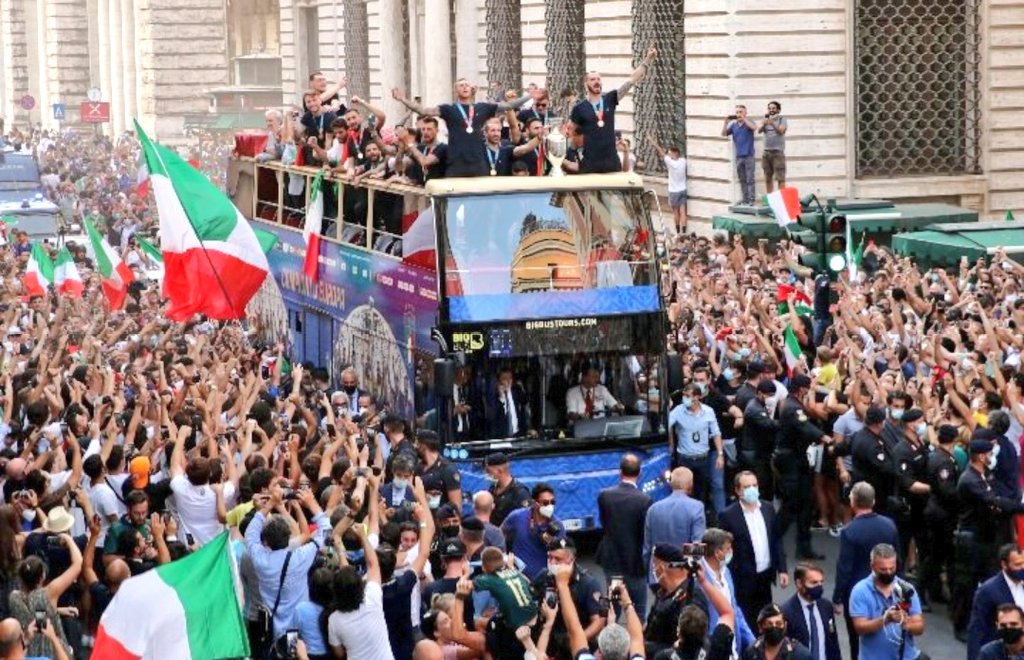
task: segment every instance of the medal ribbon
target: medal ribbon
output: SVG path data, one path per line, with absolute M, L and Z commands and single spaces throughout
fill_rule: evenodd
M 594 111 L 598 121 L 603 123 L 604 119 L 603 96 L 597 104 L 591 103 L 592 107 Z
M 468 105 L 468 116 L 467 111 L 463 108 L 463 104 L 459 103 L 456 103 L 456 106 L 463 118 L 465 123 L 466 128 L 472 129 L 472 125 L 474 114 L 474 107 L 472 104 Z

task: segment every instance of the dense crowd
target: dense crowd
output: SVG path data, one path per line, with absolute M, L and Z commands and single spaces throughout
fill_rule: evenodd
M 194 551 L 228 529 L 239 564 L 253 657 L 289 657 L 289 631 L 296 631 L 295 657 L 367 659 L 714 658 L 914 658 L 930 604 L 948 601 L 956 632 L 969 642 L 969 657 L 1014 657 L 1023 651 L 1024 555 L 1018 550 L 1015 514 L 1023 512 L 1019 453 L 1024 419 L 1021 364 L 1024 269 L 1004 255 L 925 273 L 881 246 L 867 245 L 859 278 L 833 281 L 800 267 L 798 247 L 684 235 L 659 238 L 672 333 L 666 340 L 681 359 L 685 385 L 667 398 L 672 495 L 656 503 L 637 488 L 641 465 L 633 454 L 622 455 L 619 483 L 598 498 L 603 534 L 597 556 L 605 581 L 584 569 L 557 516 L 557 489 L 541 482 L 528 488 L 515 478 L 515 459 L 495 453 L 484 461 L 490 489 L 466 493 L 436 434 L 389 412 L 387 402 L 360 387 L 358 365 L 335 374 L 316 364 L 291 364 L 285 345 L 265 344 L 241 323 L 170 322 L 162 317 L 159 284 L 139 277 L 123 310 L 107 310 L 86 251 L 76 251 L 86 286 L 83 297 L 22 296 L 20 277 L 30 254 L 23 236 L 0 248 L 0 311 L 3 317 L 0 553 L 0 651 L 8 658 L 24 643 L 30 656 L 86 658 L 96 622 L 124 580 Z M 156 220 L 137 187 L 138 145 L 130 135 L 117 140 L 37 133 L 12 137 L 38 153 L 45 185 L 70 225 L 89 215 L 126 256 Z M 438 151 L 391 145 L 386 131 L 368 133 L 360 110 L 323 117 L 337 91 L 316 78 L 306 106 L 314 126 L 344 121 L 352 143 L 334 143 L 353 174 L 372 174 L 378 140 L 427 171 L 441 162 Z M 484 157 L 452 161 L 455 137 L 501 130 L 479 114 L 519 108 L 529 99 L 538 114 L 545 96 L 540 92 L 467 113 L 466 132 L 449 131 L 448 174 L 490 174 Z M 457 106 L 409 107 L 421 112 L 420 138 L 430 142 L 435 113 L 458 126 Z M 290 120 L 283 138 L 329 161 L 325 131 L 301 138 Z M 825 568 L 813 543 L 815 530 L 840 537 L 837 566 Z M 612 105 L 582 111 L 598 138 L 611 126 Z M 651 369 L 637 369 L 632 387 L 650 393 L 658 380 Z M 795 526 L 798 561 L 790 567 L 781 539 Z M 845 617 L 852 650 L 840 649 L 835 622 Z M 823 592 L 827 572 L 836 584 L 831 600 Z M 352 97 L 348 102 L 377 117 L 376 109 Z M 613 170 L 614 149 L 595 171 Z M 600 378 L 597 369 L 581 367 L 583 378 Z M 774 603 L 773 588 L 792 591 Z M 601 97 L 599 76 L 587 89 Z M 468 82 L 458 98 L 476 96 Z

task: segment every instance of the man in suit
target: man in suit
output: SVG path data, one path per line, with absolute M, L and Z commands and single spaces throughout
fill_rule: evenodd
M 496 387 L 490 389 L 487 396 L 486 410 L 488 430 L 488 438 L 507 438 L 524 436 L 531 431 L 530 426 L 525 392 L 519 384 L 515 383 L 515 377 L 512 368 L 506 366 L 499 370 L 497 378 Z
M 719 518 L 719 527 L 731 533 L 733 538 L 733 556 L 729 568 L 737 583 L 743 585 L 741 592 L 735 595 L 751 630 L 757 630 L 757 618 L 762 609 L 772 602 L 772 586 L 777 578 L 780 588 L 788 588 L 789 580 L 782 543 L 776 532 L 776 514 L 773 505 L 760 499 L 757 476 L 752 471 L 742 471 L 735 476 L 733 485 L 738 501 L 725 509 Z
M 645 621 L 647 596 L 647 569 L 642 553 L 645 518 L 653 500 L 639 489 L 637 483 L 640 473 L 640 461 L 635 454 L 625 454 L 620 461 L 620 483 L 616 486 L 602 490 L 598 497 L 599 517 L 604 534 L 597 551 L 597 561 L 610 581 L 613 575 L 622 577 L 641 621 Z
M 359 377 L 356 371 L 353 367 L 347 367 L 342 372 L 340 377 L 341 387 L 347 398 L 346 408 L 351 417 L 359 412 L 359 406 L 358 402 L 360 397 L 368 392 L 358 387 L 359 381 Z
M 706 522 L 704 504 L 690 497 L 693 486 L 693 474 L 688 468 L 680 467 L 673 470 L 670 477 L 672 492 L 670 496 L 654 504 L 648 509 L 644 525 L 643 556 L 644 566 L 650 570 L 653 547 L 663 543 L 678 547 L 685 543 L 699 543 L 706 529 Z M 652 585 L 654 581 L 653 573 L 649 573 L 649 579 Z
M 1024 551 L 1019 550 L 1014 544 L 1006 544 L 999 549 L 999 557 L 1001 570 L 978 586 L 974 596 L 968 628 L 968 658 L 976 658 L 982 646 L 997 638 L 996 623 L 997 607 L 1008 602 L 1020 605 L 1024 600 Z
M 832 599 L 836 611 L 843 613 L 849 636 L 851 658 L 859 658 L 859 640 L 848 611 L 850 595 L 854 586 L 871 573 L 871 551 L 877 544 L 886 544 L 899 549 L 899 535 L 895 524 L 892 520 L 873 511 L 875 503 L 875 490 L 868 482 L 857 482 L 852 488 L 850 494 L 850 505 L 855 517 L 840 533 L 840 549 L 836 570 L 836 582 Z
M 794 580 L 797 593 L 783 603 L 781 609 L 787 622 L 787 636 L 801 643 L 810 650 L 812 660 L 842 660 L 842 655 L 840 649 L 832 602 L 824 597 L 824 573 L 818 566 L 808 563 L 800 563 L 794 570 Z
M 728 532 L 718 528 L 709 528 L 704 534 L 701 541 L 705 546 L 705 557 L 701 560 L 703 571 L 709 584 L 723 592 L 729 600 L 735 615 L 735 636 L 733 642 L 733 656 L 737 657 L 756 640 L 756 636 L 747 624 L 746 616 L 740 616 L 741 605 L 738 600 L 738 595 L 735 581 L 729 567 L 734 556 L 733 536 Z M 708 629 L 713 631 L 718 622 L 718 614 L 713 610 L 708 612 Z M 740 582 L 741 586 L 746 590 L 746 585 Z

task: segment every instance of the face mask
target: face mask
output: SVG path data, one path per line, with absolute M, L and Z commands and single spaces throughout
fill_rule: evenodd
M 343 386 L 343 390 L 347 393 L 349 394 L 353 394 L 356 390 L 356 386 L 352 385 L 347 385 L 349 386 Z
M 723 372 L 723 376 L 726 381 L 731 381 L 735 375 L 735 371 L 731 368 L 726 368 Z
M 682 400 L 682 406 L 687 409 L 691 407 L 693 403 L 693 401 L 692 397 L 683 397 Z
M 988 470 L 993 470 L 997 467 L 998 460 L 995 452 L 990 453 L 987 463 Z
M 708 388 L 708 384 L 707 383 L 699 382 L 701 383 L 696 383 L 696 385 L 701 394 L 706 394 Z
M 817 586 L 806 588 L 806 598 L 811 601 L 816 601 L 823 597 L 824 591 L 824 585 L 815 585 Z
M 27 509 L 22 512 L 22 516 L 24 520 L 28 521 L 32 521 L 36 518 L 37 514 L 35 509 Z
M 404 491 L 408 486 L 408 480 L 396 477 L 392 483 L 394 489 L 400 491 Z
M 748 486 L 742 490 L 742 498 L 744 502 L 751 504 L 755 504 L 759 502 L 759 490 L 757 486 Z
M 484 477 L 487 482 L 491 484 L 496 484 L 498 481 L 497 477 L 494 476 L 490 474 L 485 474 Z
M 440 505 L 441 498 L 440 494 L 435 496 L 428 496 L 428 507 L 431 509 L 437 509 Z
M 895 574 L 883 574 L 875 573 L 875 577 L 879 583 L 884 585 L 888 585 L 893 583 L 895 579 Z
M 918 436 L 921 437 L 925 436 L 927 432 L 927 424 L 923 422 L 916 425 L 915 430 Z
M 1024 569 L 1017 570 L 1010 570 L 1006 571 L 1008 576 L 1015 581 L 1020 582 L 1024 581 Z
M 797 282 L 797 278 L 794 274 L 790 274 L 788 280 L 790 284 L 794 284 Z
M 749 356 L 751 354 L 751 350 L 747 347 L 743 347 L 739 350 L 739 354 L 741 358 L 745 358 Z
M 731 551 L 727 554 L 726 554 L 723 560 L 723 564 L 727 566 L 730 564 L 733 557 L 733 553 Z
M 367 408 L 363 407 L 360 407 L 358 413 L 361 416 L 365 417 L 367 414 Z
M 1008 645 L 1014 645 L 1018 643 L 1024 635 L 1024 629 L 1020 628 L 999 628 L 997 632 L 1001 641 Z
M 653 576 L 656 582 L 660 583 L 664 576 L 664 571 L 659 571 L 657 567 L 653 571 Z
M 902 419 L 904 411 L 903 409 L 898 409 L 890 408 L 890 414 L 893 420 L 898 420 Z
M 543 517 L 548 519 L 552 518 L 555 508 L 553 504 L 549 505 L 540 506 L 538 510 L 539 514 Z
M 764 631 L 764 638 L 768 645 L 775 646 L 781 643 L 785 635 L 785 629 L 774 627 L 773 628 L 769 628 Z
M 441 526 L 441 535 L 447 538 L 452 538 L 458 536 L 460 529 L 460 525 L 450 525 L 448 526 Z

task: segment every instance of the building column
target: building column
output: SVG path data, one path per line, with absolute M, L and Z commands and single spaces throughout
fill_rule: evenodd
M 5 130 L 9 130 L 16 123 L 20 124 L 28 120 L 28 113 L 20 108 L 19 102 L 21 97 L 28 92 L 29 78 L 28 36 L 22 0 L 0 0 L 0 29 L 2 29 L 2 47 L 4 51 L 4 77 L 3 84 L 5 88 L 3 114 L 6 120 Z
M 97 31 L 99 71 L 99 87 L 102 93 L 101 101 L 112 101 L 112 93 L 110 69 L 110 34 L 109 15 L 110 3 L 114 0 L 97 0 Z M 110 123 L 101 125 L 103 133 L 110 133 Z
M 409 41 L 408 46 L 409 68 L 409 87 L 408 92 L 411 97 L 422 96 L 423 80 L 423 62 L 422 41 L 423 37 L 422 24 L 422 0 L 406 0 L 409 19 Z
M 451 37 L 450 6 L 448 0 L 425 0 L 423 34 L 429 35 L 430 51 L 433 55 L 424 57 L 424 79 L 423 102 L 432 105 L 451 102 L 453 96 L 453 86 L 451 66 L 451 59 L 447 54 L 451 52 Z
M 34 80 L 30 78 L 29 93 L 33 95 L 36 103 L 30 114 L 32 123 L 40 122 L 45 124 L 47 128 L 52 127 L 52 111 L 50 107 L 49 82 L 50 71 L 48 59 L 47 14 L 46 0 L 26 0 L 26 18 L 30 20 L 35 41 L 28 44 L 30 51 L 30 59 L 35 65 L 35 73 Z M 32 12 L 31 17 L 27 12 Z
M 124 75 L 122 62 L 123 58 L 123 51 L 121 34 L 122 28 L 121 6 L 119 0 L 110 0 L 108 15 L 110 54 L 110 79 L 111 87 L 109 100 L 110 104 L 110 123 L 112 137 L 117 138 L 124 130 L 125 125 L 124 88 L 123 81 Z
M 123 94 L 123 119 L 125 128 L 133 128 L 133 119 L 137 118 L 138 110 L 136 103 L 136 72 L 135 49 L 134 12 L 134 0 L 120 0 L 120 15 L 122 20 L 121 37 L 122 82 Z
M 392 98 L 391 91 L 394 87 L 404 91 L 407 87 L 405 61 L 407 45 L 404 41 L 402 29 L 381 29 L 380 33 L 380 79 L 382 88 L 383 110 L 392 123 L 406 113 L 405 107 Z M 401 26 L 403 22 L 403 0 L 379 0 L 380 22 L 381 26 Z
M 478 64 L 479 60 L 479 20 L 478 3 L 474 0 L 456 0 L 455 9 L 456 59 L 456 70 L 455 75 L 457 79 L 465 78 L 472 81 L 478 80 L 479 72 Z

